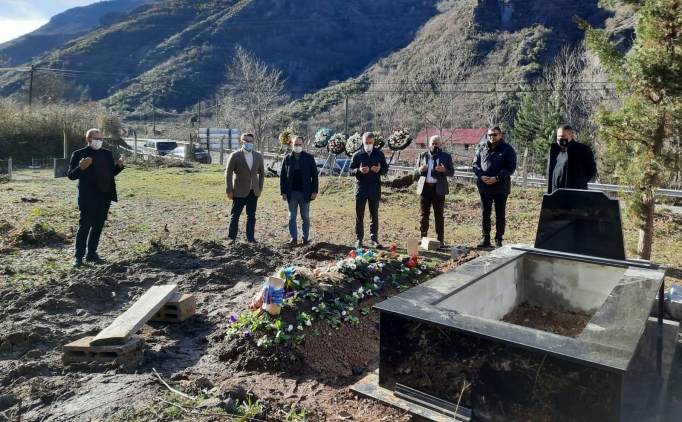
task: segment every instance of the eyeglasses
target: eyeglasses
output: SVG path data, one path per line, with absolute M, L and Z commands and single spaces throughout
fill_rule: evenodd
M 487 136 L 490 137 L 495 137 L 500 135 L 500 133 L 488 133 Z

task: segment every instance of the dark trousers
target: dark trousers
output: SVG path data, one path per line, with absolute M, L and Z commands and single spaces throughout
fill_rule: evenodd
M 380 200 L 378 199 L 375 200 L 363 198 L 364 199 L 356 199 L 356 222 L 355 227 L 357 240 L 363 240 L 364 236 L 364 216 L 366 203 L 368 204 L 370 219 L 370 226 L 371 240 L 378 241 L 378 226 L 379 222 L 378 217 L 379 204 Z
M 105 194 L 99 194 L 89 200 L 81 199 L 82 203 L 78 205 L 80 213 L 78 230 L 76 235 L 75 248 L 75 257 L 82 258 L 86 255 L 86 246 L 87 248 L 87 254 L 95 254 L 97 250 L 102 230 L 106 221 L 111 202 L 109 196 Z
M 431 186 L 424 184 L 420 199 L 420 229 L 422 237 L 426 236 L 428 232 L 431 207 L 433 207 L 435 222 L 435 230 L 439 241 L 443 242 L 444 238 L 444 210 L 445 196 L 436 194 L 436 186 Z
M 480 193 L 482 212 L 482 232 L 483 236 L 489 237 L 491 230 L 491 216 L 493 204 L 494 202 L 496 223 L 496 230 L 495 239 L 499 239 L 502 240 L 505 230 L 505 211 L 508 194 L 488 194 Z
M 255 240 L 255 233 L 256 213 L 258 197 L 255 195 L 252 189 L 247 196 L 242 198 L 234 197 L 231 211 L 228 237 L 235 240 L 238 232 L 239 219 L 245 206 L 246 208 L 246 213 L 247 217 L 246 224 L 246 236 L 248 240 Z

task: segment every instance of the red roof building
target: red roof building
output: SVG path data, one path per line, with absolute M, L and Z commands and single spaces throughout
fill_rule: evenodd
M 441 137 L 443 145 L 465 145 L 463 146 L 475 145 L 486 139 L 487 128 L 475 129 L 456 129 L 444 128 L 442 131 Z M 428 128 L 430 129 L 421 131 L 414 140 L 415 147 L 426 147 L 429 138 L 434 135 L 438 135 L 439 133 L 438 128 Z

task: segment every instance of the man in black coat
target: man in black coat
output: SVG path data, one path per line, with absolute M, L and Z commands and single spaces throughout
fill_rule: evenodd
M 417 173 L 420 177 L 417 186 L 417 192 L 420 197 L 420 227 L 421 237 L 427 237 L 431 207 L 433 207 L 435 222 L 435 230 L 439 241 L 444 245 L 444 209 L 445 197 L 449 192 L 447 176 L 454 176 L 454 168 L 451 155 L 442 151 L 441 136 L 435 135 L 429 139 L 429 150 L 420 154 L 417 161 Z
M 383 247 L 378 240 L 378 212 L 381 195 L 381 175 L 385 175 L 388 171 L 388 165 L 382 151 L 373 148 L 375 139 L 373 132 L 367 132 L 362 135 L 363 143 L 363 148 L 353 155 L 350 167 L 350 174 L 356 177 L 354 192 L 356 200 L 356 221 L 355 225 L 356 237 L 355 248 L 361 248 L 364 236 L 364 219 L 365 205 L 368 205 L 370 216 L 370 231 L 373 248 L 379 249 Z
M 477 177 L 477 185 L 481 199 L 482 215 L 482 241 L 477 247 L 490 247 L 491 217 L 493 203 L 495 208 L 496 224 L 495 243 L 496 247 L 501 247 L 506 225 L 506 202 L 511 190 L 511 176 L 516 169 L 517 159 L 515 151 L 503 138 L 499 127 L 494 127 L 487 132 L 488 140 L 478 144 L 473 163 L 473 170 Z
M 571 125 L 562 125 L 557 130 L 557 142 L 552 144 L 549 149 L 547 171 L 547 193 L 550 194 L 556 190 L 562 188 L 587 190 L 589 181 L 596 175 L 596 164 L 593 153 L 590 147 L 574 140 L 574 134 Z
M 289 214 L 289 231 L 292 239 L 287 243 L 293 246 L 297 245 L 297 212 L 299 208 L 302 220 L 302 245 L 309 245 L 309 235 L 310 219 L 309 210 L 311 201 L 316 199 L 318 191 L 318 174 L 315 159 L 311 154 L 303 151 L 303 138 L 295 135 L 293 139 L 293 151 L 284 157 L 280 173 L 280 191 L 283 200 L 288 202 Z
M 83 256 L 86 260 L 95 262 L 103 260 L 97 253 L 100 236 L 107 217 L 111 201 L 117 201 L 115 176 L 124 169 L 125 159 L 122 155 L 118 161 L 114 161 L 112 152 L 102 148 L 102 132 L 97 129 L 89 129 L 85 135 L 88 146 L 73 152 L 69 165 L 68 178 L 72 180 L 78 180 L 77 189 L 77 203 L 80 211 L 79 220 L 79 226 L 76 237 L 74 268 L 83 265 Z

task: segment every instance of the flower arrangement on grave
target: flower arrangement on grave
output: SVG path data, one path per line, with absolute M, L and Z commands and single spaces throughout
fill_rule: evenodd
M 298 290 L 307 288 L 316 282 L 313 272 L 309 268 L 298 266 L 290 266 L 292 267 L 281 268 L 275 271 L 273 277 L 277 277 L 284 280 L 284 290 L 287 292 L 294 292 Z
M 352 155 L 358 151 L 363 147 L 363 143 L 362 136 L 357 132 L 352 135 L 347 139 L 345 148 L 348 155 Z
M 393 151 L 399 151 L 404 149 L 408 147 L 411 143 L 412 139 L 407 128 L 400 126 L 398 126 L 390 136 L 388 142 L 389 148 Z
M 327 148 L 331 154 L 336 154 L 336 155 L 344 153 L 346 150 L 346 134 L 340 132 L 334 134 L 329 140 L 327 144 Z
M 286 127 L 288 128 L 283 129 L 280 134 L 279 137 L 280 143 L 283 145 L 287 145 L 287 146 L 291 145 L 292 141 L 291 137 L 294 133 L 294 129 L 290 127 Z
M 385 145 L 385 141 L 380 131 L 375 131 L 377 132 L 374 132 L 375 137 L 374 148 L 376 149 L 380 149 L 384 147 Z
M 333 134 L 333 130 L 327 127 L 323 127 L 318 129 L 315 135 L 314 144 L 315 148 L 322 148 L 326 147 L 329 141 Z

